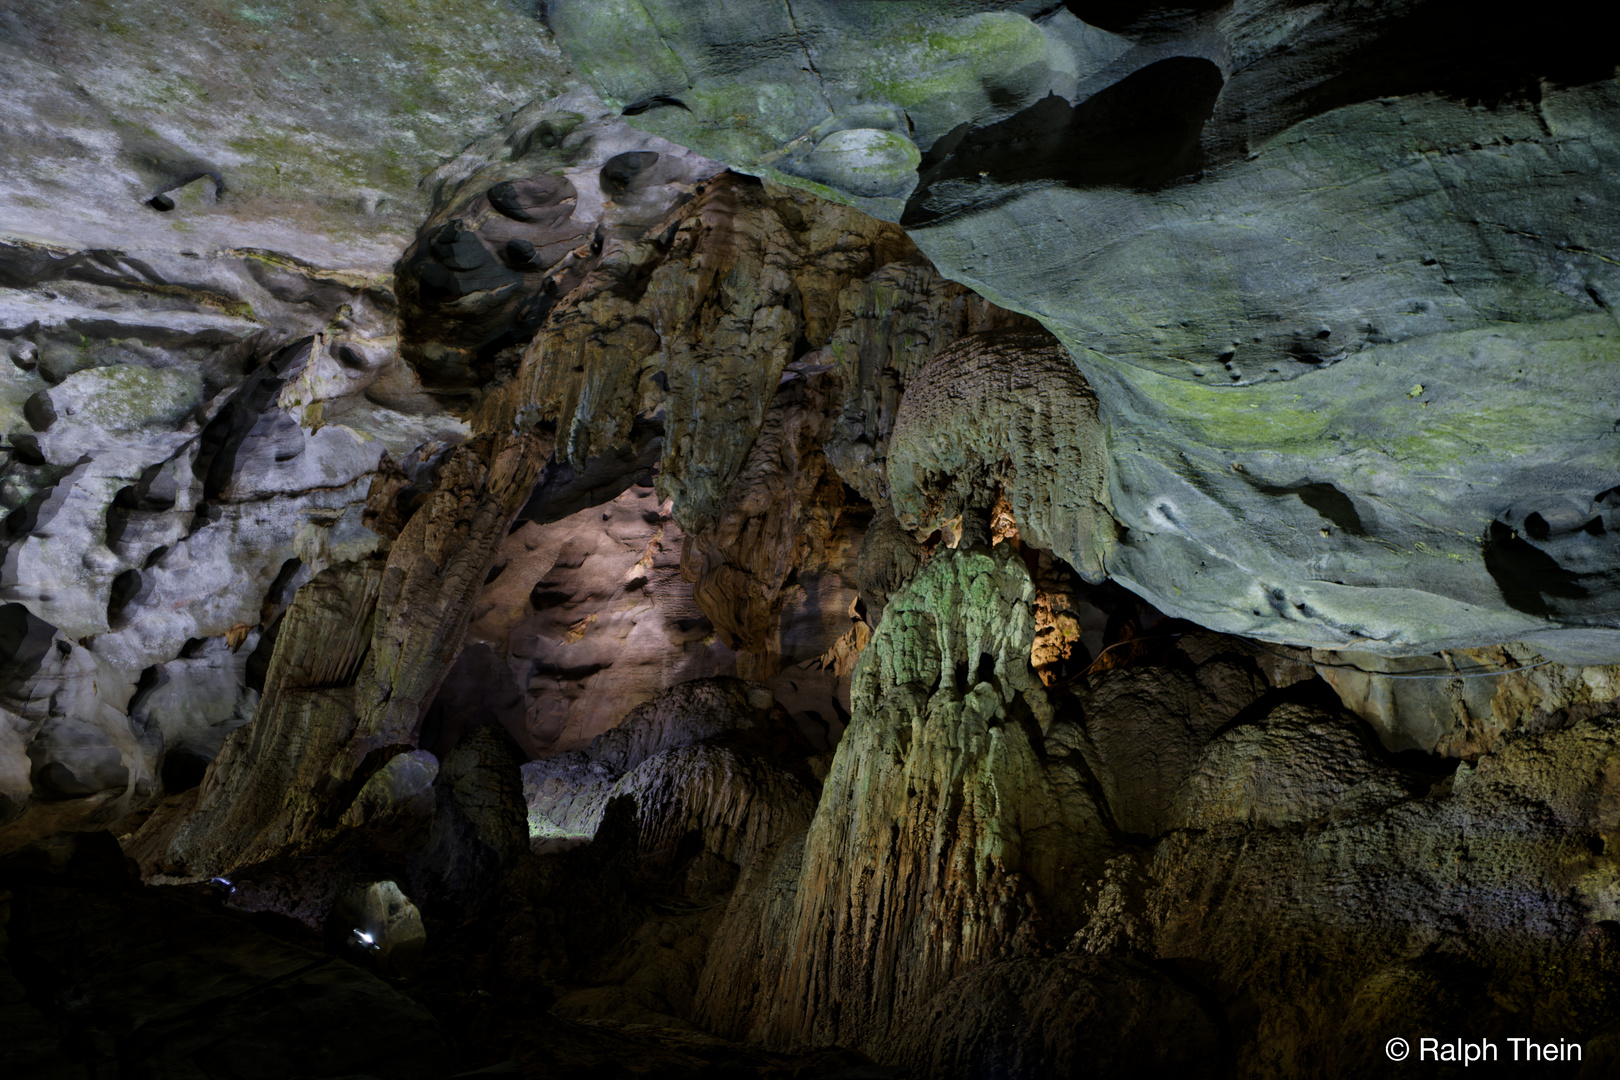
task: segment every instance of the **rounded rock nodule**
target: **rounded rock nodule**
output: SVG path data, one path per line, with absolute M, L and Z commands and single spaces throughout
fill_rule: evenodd
M 877 197 L 904 193 L 914 181 L 922 156 L 915 144 L 903 135 L 875 128 L 853 128 L 835 132 L 820 141 L 804 161 L 804 171 L 809 177 L 854 195 Z

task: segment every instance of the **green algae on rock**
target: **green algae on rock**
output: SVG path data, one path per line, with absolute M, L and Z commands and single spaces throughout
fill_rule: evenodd
M 1517 523 L 1568 517 L 1574 530 L 1603 519 L 1620 473 L 1614 369 L 1620 342 L 1610 299 L 1620 295 L 1610 181 L 1619 152 L 1614 51 L 1480 26 L 1448 37 L 1427 66 L 1409 53 L 1415 44 L 1356 9 L 1292 11 L 1246 2 L 1201 19 L 1166 13 L 1089 28 L 1066 10 L 1027 5 L 806 4 L 703 12 L 674 1 L 654 6 L 660 37 L 634 41 L 574 3 L 552 4 L 560 45 L 579 54 L 636 55 L 656 47 L 680 68 L 657 93 L 700 104 L 653 109 L 630 118 L 738 167 L 812 179 L 867 211 L 900 220 L 939 269 L 1002 307 L 1032 315 L 1059 337 L 1098 396 L 1110 456 L 1110 502 L 1123 529 L 1107 570 L 1160 607 L 1234 633 L 1396 655 L 1522 639 L 1573 663 L 1620 657 L 1620 635 L 1605 620 L 1620 602 L 1619 556 L 1606 533 L 1529 535 Z M 897 116 L 921 153 L 917 187 L 901 209 L 869 196 L 862 180 L 804 168 L 829 130 L 874 124 L 840 117 L 857 108 L 862 117 Z M 1384 34 L 1413 70 L 1374 64 L 1364 82 L 1318 84 L 1292 58 L 1314 51 L 1326 71 Z M 781 21 L 776 48 L 735 56 L 725 48 L 746 13 Z M 757 110 L 709 114 L 703 96 L 721 84 L 762 88 Z M 1488 87 L 1475 86 L 1476 54 L 1498 58 Z

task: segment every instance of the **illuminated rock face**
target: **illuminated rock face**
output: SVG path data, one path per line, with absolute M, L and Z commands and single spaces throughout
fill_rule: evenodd
M 204 3 L 123 5 L 115 17 L 96 5 L 73 2 L 8 10 L 0 27 L 0 155 L 6 179 L 0 199 L 0 399 L 7 453 L 0 467 L 4 684 L 0 705 L 0 816 L 27 836 L 78 819 L 108 824 L 164 790 L 193 786 L 228 734 L 254 715 L 279 620 L 298 589 L 327 567 L 365 557 L 379 541 L 361 522 L 368 488 L 385 453 L 396 463 L 466 437 L 467 425 L 429 396 L 399 357 L 391 268 L 428 210 L 418 179 L 565 69 L 523 14 L 477 3 L 446 9 L 446 24 L 419 21 L 398 5 L 229 8 Z M 433 78 L 423 78 L 422 50 L 435 55 Z
M 903 1066 L 917 1076 L 1380 1075 L 1384 1040 L 1431 1030 L 1485 1037 L 1578 1038 L 1600 1072 L 1619 1051 L 1612 217 L 1614 84 L 1607 46 L 1505 48 L 1496 27 L 1440 35 L 1449 6 L 466 2 L 426 25 L 384 4 L 204 12 L 228 49 L 196 84 L 118 76 L 154 59 L 222 48 L 168 9 L 0 14 L 1 147 L 17 182 L 0 194 L 0 1005 L 49 1032 L 102 1031 L 144 1063 L 105 984 L 80 985 L 122 925 L 220 940 L 239 984 L 343 997 L 398 1045 L 298 1062 L 309 1075 L 445 1075 L 509 1061 L 536 1074 L 706 1073 L 742 1065 L 762 1077 Z M 229 1007 L 200 1007 L 195 1044 L 229 1049 L 268 1037 Z M 120 968 L 143 1000 L 223 960 L 186 945 L 176 968 Z M 369 979 L 319 978 L 321 949 L 416 984 L 411 998 Z M 199 908 L 215 902 L 317 952 L 268 945 Z M 376 65 L 329 105 L 320 73 L 364 52 Z M 107 828 L 148 881 L 174 892 L 135 892 Z
M 631 105 L 629 122 L 756 174 L 825 191 L 903 225 L 942 272 L 1006 307 L 1033 315 L 1061 341 L 1098 398 L 1108 452 L 1108 501 L 1118 532 L 1102 555 L 1109 574 L 1165 610 L 1222 630 L 1280 641 L 1394 656 L 1523 640 L 1569 663 L 1619 660 L 1615 444 L 1615 250 L 1616 49 L 1611 41 L 1568 42 L 1560 31 L 1473 19 L 1443 0 L 1372 9 L 1241 0 L 1234 4 L 746 3 L 717 8 L 684 0 L 617 6 L 561 0 L 546 9 L 559 42 L 610 102 Z M 869 130 L 875 116 L 916 145 L 921 161 L 881 199 L 861 180 L 810 167 L 831 131 Z M 735 49 L 743 28 L 771 46 Z
M 1558 720 L 1560 731 L 1518 735 L 1476 764 L 1444 769 L 1393 759 L 1319 681 L 1263 664 L 1250 645 L 1209 633 L 1184 632 L 1150 661 L 1094 674 L 1078 692 L 1047 693 L 1028 664 L 1035 590 L 1022 564 L 1008 547 L 942 553 L 893 598 L 856 674 L 854 714 L 805 837 L 743 872 L 705 967 L 697 1017 L 720 1033 L 786 1048 L 840 1042 L 940 1077 L 1013 1070 L 1022 1075 L 1067 1075 L 1083 1061 L 1120 1076 L 1145 1060 L 1168 1075 L 1374 1075 L 1389 1032 L 1463 1023 L 1506 1033 L 1516 1022 L 1583 1027 L 1611 1014 L 1610 1000 L 1615 943 L 1606 926 L 1618 873 L 1604 841 L 1578 842 L 1617 827 L 1611 777 L 1620 743 L 1614 717 Z M 1165 963 L 1198 973 L 1199 999 L 1163 975 Z M 1582 988 L 1579 1002 L 1552 990 L 1547 973 L 1556 967 Z M 1241 1017 L 1247 1032 L 1221 1052 L 1217 1030 Z M 1433 951 L 1439 926 L 1455 928 L 1443 961 Z

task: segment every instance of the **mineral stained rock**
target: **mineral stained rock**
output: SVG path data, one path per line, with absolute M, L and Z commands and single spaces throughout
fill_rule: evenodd
M 1082 916 L 1072 903 L 1110 848 L 1108 830 L 1068 752 L 1047 755 L 1063 722 L 1029 663 L 1035 587 L 1008 547 L 941 554 L 893 598 L 856 674 L 853 720 L 839 747 L 786 898 L 761 908 L 733 902 L 734 919 L 705 974 L 705 1018 L 722 1031 L 780 1042 L 882 1046 L 952 978 L 987 960 L 1036 950 L 1043 923 L 1060 936 L 1078 929 Z M 837 998 L 840 1010 L 821 1010 L 815 1003 Z
M 345 631 L 370 647 L 310 658 L 328 666 L 314 682 L 296 670 L 295 642 L 276 643 L 255 731 L 236 736 L 203 785 L 197 807 L 170 843 L 170 873 L 206 876 L 321 839 L 375 769 L 418 740 L 472 618 L 489 615 L 504 538 L 520 518 L 545 526 L 556 513 L 625 492 L 648 473 L 656 449 L 657 485 L 686 534 L 680 569 L 726 645 L 762 658 L 738 669 L 765 678 L 781 674 L 797 693 L 800 680 L 784 663 L 817 663 L 825 708 L 800 711 L 832 735 L 850 628 L 856 597 L 846 554 L 857 547 L 855 523 L 839 524 L 837 482 L 816 442 L 836 409 L 846 441 L 881 455 L 893 414 L 885 408 L 876 357 L 898 350 L 888 366 L 915 372 L 928 349 L 954 337 L 1022 322 L 939 279 L 898 229 L 805 194 L 730 175 L 695 184 L 682 172 L 637 204 L 626 194 L 635 184 L 612 165 L 624 152 L 624 128 L 598 118 L 535 153 L 604 164 L 573 177 L 576 206 L 593 184 L 599 242 L 577 249 L 565 291 L 530 339 L 494 355 L 500 377 L 462 408 L 474 437 L 413 465 L 377 469 L 361 517 L 395 536 L 366 572 L 381 575 L 374 590 L 343 589 Z M 460 223 L 456 241 L 440 252 L 436 218 L 400 264 L 401 331 L 417 345 L 407 352 L 426 386 L 450 394 L 444 361 L 468 332 L 517 310 L 487 305 L 503 288 L 548 295 L 540 275 L 468 292 L 475 303 L 446 309 L 423 288 L 458 266 L 471 273 L 511 215 L 496 210 L 518 197 L 505 188 Z M 739 556 L 713 566 L 690 559 L 760 517 L 779 545 L 747 543 L 746 588 L 725 586 Z M 762 494 L 779 468 L 805 474 L 809 501 L 756 509 L 744 494 L 751 454 Z M 476 146 L 443 170 L 448 207 L 499 175 Z M 521 695 L 483 705 L 521 711 L 520 742 L 583 740 L 595 731 L 532 730 Z M 575 93 L 526 111 L 513 125 L 535 129 L 590 101 Z M 828 370 L 804 406 L 772 389 Z M 792 623 L 783 610 L 801 595 L 831 614 Z M 788 371 L 802 340 L 834 361 Z M 252 763 L 273 756 L 276 782 Z M 312 722 L 322 730 L 314 741 L 300 734 Z
M 1599 1032 L 1614 1012 L 1612 908 L 1620 870 L 1609 855 L 1616 803 L 1608 793 L 1620 736 L 1613 721 L 1565 708 L 1547 730 L 1508 734 L 1478 764 L 1447 771 L 1396 759 L 1318 680 L 1269 680 L 1248 644 L 1218 635 L 1185 632 L 1161 661 L 1101 671 L 1076 698 L 1044 692 L 1028 664 L 1034 587 L 1008 545 L 942 553 L 896 595 L 857 672 L 854 713 L 807 836 L 743 872 L 705 968 L 700 1019 L 715 1030 L 786 1048 L 838 1041 L 938 1077 L 997 1072 L 1058 1077 L 1098 1061 L 1101 1074 L 1309 1076 L 1380 1075 L 1384 1033 L 1471 1022 L 1500 1040 L 1511 1030 Z
M 530 758 L 578 749 L 617 724 L 628 711 L 672 685 L 718 673 L 734 662 L 734 654 L 718 641 L 679 569 L 684 538 L 651 486 L 633 486 L 609 502 L 546 523 L 524 522 L 505 538 L 478 599 L 463 650 L 424 722 L 423 745 L 450 746 L 472 724 L 496 722 L 510 732 Z
M 1105 568 L 1161 609 L 1219 629 L 1279 641 L 1395 656 L 1520 641 L 1571 664 L 1620 658 L 1613 499 L 1617 480 L 1614 278 L 1615 49 L 1611 41 L 1567 41 L 1548 21 L 1517 30 L 1438 0 L 1383 9 L 1246 0 L 1228 5 L 757 3 L 713 7 L 674 0 L 618 7 L 563 0 L 546 9 L 558 42 L 631 123 L 749 171 L 819 190 L 902 224 L 941 270 L 1005 307 L 1033 315 L 1061 341 L 1096 394 L 1108 452 L 1107 503 L 1120 529 Z M 835 136 L 895 177 L 879 198 L 866 177 L 815 164 Z M 919 160 L 886 152 L 881 135 L 914 143 Z
M 0 1004 L 4 1068 L 322 1076 L 569 1075 L 1384 1076 L 1390 1034 L 1576 1040 L 1592 1076 L 1620 1061 L 1620 756 L 1613 361 L 1613 39 L 1479 17 L 1446 0 L 1389 5 L 793 2 L 448 2 L 426 21 L 410 4 L 102 6 L 74 1 L 2 12 L 0 316 Z
M 888 467 L 894 510 L 899 521 L 924 534 L 959 517 L 980 528 L 997 498 L 1006 497 L 1019 534 L 1033 546 L 1061 557 L 1092 581 L 1103 580 L 1105 556 L 1114 543 L 1114 523 L 1106 504 L 1106 451 L 1095 396 L 1055 341 L 1045 334 L 972 337 L 938 353 L 918 372 L 898 414 Z

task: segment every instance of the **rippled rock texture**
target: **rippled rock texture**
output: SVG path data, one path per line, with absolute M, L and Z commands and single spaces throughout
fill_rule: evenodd
M 477 1075 L 968 1077 L 1385 1075 L 1391 1034 L 1580 1041 L 1585 1075 L 1609 1075 L 1620 1051 L 1620 668 L 1614 661 L 1616 444 L 1609 244 L 1615 92 L 1610 44 L 1468 17 L 1453 5 L 895 3 L 452 3 L 425 14 L 386 0 L 366 5 L 16 6 L 0 15 L 7 209 L 0 241 L 0 914 L 6 1066 L 56 1075 Z
M 1616 660 L 1616 467 L 1614 191 L 1617 50 L 1604 39 L 1568 40 L 1557 17 L 1532 26 L 1476 19 L 1444 0 L 1370 8 L 1353 4 L 1117 4 L 659 3 L 615 5 L 560 0 L 546 8 L 558 41 L 630 122 L 758 174 L 821 191 L 902 224 L 942 271 L 1006 307 L 1033 315 L 1061 341 L 1098 396 L 1109 454 L 1109 503 L 1119 531 L 1104 560 L 1110 573 L 1161 608 L 1225 631 L 1393 656 L 1521 639 L 1575 664 Z
M 0 503 L 6 513 L 0 581 L 5 667 L 0 740 L 0 818 L 28 814 L 18 837 L 89 816 L 105 825 L 162 791 L 193 786 L 228 734 L 254 715 L 281 619 L 300 587 L 326 570 L 366 557 L 380 542 L 363 520 L 368 491 L 384 460 L 415 463 L 469 433 L 399 359 L 392 267 L 428 209 L 418 178 L 566 69 L 546 40 L 517 33 L 529 20 L 497 6 L 461 5 L 438 24 L 390 3 L 365 7 L 105 5 L 13 4 L 0 19 L 4 237 L 0 239 L 0 379 L 7 434 Z

